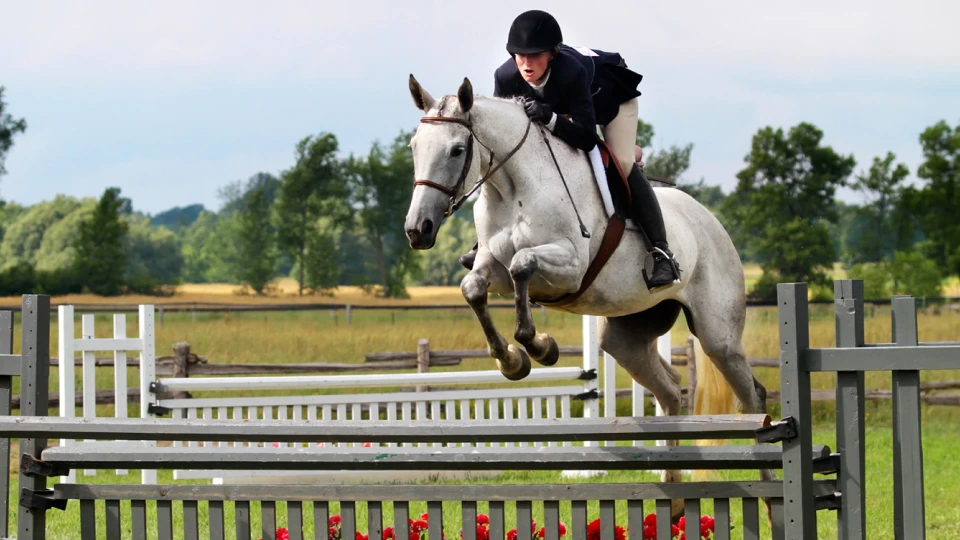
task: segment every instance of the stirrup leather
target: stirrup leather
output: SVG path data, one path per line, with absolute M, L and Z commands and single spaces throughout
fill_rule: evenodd
M 674 278 L 672 284 L 679 284 L 681 279 L 679 266 L 672 254 L 658 247 L 654 246 L 647 253 L 644 259 L 643 268 L 643 277 L 649 289 L 650 281 L 653 275 L 656 263 L 658 258 L 668 262 Z

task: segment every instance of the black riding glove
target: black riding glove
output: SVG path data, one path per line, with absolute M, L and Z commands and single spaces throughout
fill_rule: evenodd
M 553 113 L 549 105 L 527 97 L 524 101 L 524 107 L 526 114 L 530 119 L 538 121 L 544 124 L 548 124 L 552 120 Z

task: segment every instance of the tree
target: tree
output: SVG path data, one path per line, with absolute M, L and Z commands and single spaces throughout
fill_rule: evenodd
M 5 112 L 7 104 L 3 100 L 4 87 L 0 85 L 0 176 L 6 175 L 5 160 L 6 156 L 13 144 L 13 138 L 16 134 L 26 132 L 27 124 L 24 118 L 16 119 L 9 113 Z
M 40 249 L 49 230 L 81 206 L 81 202 L 75 198 L 63 195 L 57 195 L 53 200 L 39 203 L 21 212 L 16 212 L 16 217 L 6 229 L 0 251 L 0 267 L 4 268 L 24 262 L 34 267 L 37 263 L 37 254 Z
M 954 274 L 960 274 L 960 183 L 960 123 L 953 129 L 943 120 L 923 132 L 920 137 L 924 160 L 918 170 L 918 176 L 928 182 L 911 198 L 914 212 L 919 216 L 923 231 L 930 243 L 931 255 L 936 262 Z
M 306 284 L 306 276 L 310 271 L 310 264 L 321 260 L 320 253 L 308 260 L 308 249 L 311 245 L 315 248 L 330 244 L 331 240 L 311 239 L 312 235 L 321 234 L 317 224 L 321 216 L 333 217 L 335 227 L 347 220 L 350 214 L 345 184 L 340 164 L 336 157 L 338 144 L 334 134 L 324 133 L 317 136 L 304 138 L 297 144 L 296 151 L 297 158 L 294 167 L 284 172 L 281 176 L 276 208 L 278 240 L 280 249 L 296 261 L 297 280 L 299 284 L 299 294 L 302 295 Z M 335 282 L 322 284 L 322 288 L 331 288 L 337 286 Z
M 685 145 L 672 145 L 666 149 L 645 151 L 644 158 L 644 171 L 647 175 L 672 180 L 678 188 L 690 195 L 706 206 L 711 207 L 717 207 L 725 197 L 720 187 L 707 185 L 702 177 L 697 183 L 685 181 L 682 176 L 690 168 L 693 143 L 689 143 Z M 655 133 L 653 126 L 639 119 L 636 143 L 643 148 L 650 147 Z
M 276 271 L 275 234 L 271 222 L 271 202 L 268 198 L 267 188 L 262 185 L 252 189 L 245 194 L 243 207 L 239 211 L 240 228 L 237 246 L 241 263 L 236 272 L 242 283 L 247 284 L 257 295 L 262 294 L 267 284 L 274 278 Z
M 408 144 L 413 133 L 401 132 L 386 150 L 378 142 L 374 144 L 366 160 L 351 159 L 347 165 L 351 172 L 352 201 L 358 209 L 359 225 L 372 248 L 380 287 L 379 294 L 388 297 L 407 297 L 405 285 L 408 276 L 418 268 L 418 257 L 408 246 L 401 226 L 412 194 L 413 160 Z
M 763 127 L 753 138 L 751 152 L 745 157 L 746 167 L 737 174 L 738 184 L 733 194 L 724 201 L 722 212 L 736 242 L 746 245 L 759 259 L 765 275 L 761 283 L 767 285 L 776 281 L 804 281 L 826 285 L 827 276 L 824 269 L 831 266 L 837 256 L 826 224 L 836 222 L 833 201 L 837 187 L 843 186 L 855 166 L 854 157 L 837 154 L 831 147 L 821 145 L 823 132 L 811 124 L 802 122 L 785 133 L 781 128 Z M 769 297 L 770 290 L 756 290 L 757 295 Z
M 77 254 L 76 263 L 78 274 L 86 286 L 92 293 L 107 296 L 117 295 L 122 292 L 127 264 L 127 257 L 123 243 L 128 230 L 128 225 L 121 217 L 120 212 L 124 203 L 119 196 L 121 189 L 113 187 L 106 189 L 89 219 L 81 223 L 79 234 L 75 246 Z
M 869 171 L 858 175 L 852 187 L 867 196 L 868 201 L 856 211 L 865 224 L 852 241 L 852 262 L 878 262 L 892 255 L 895 250 L 904 249 L 900 235 L 904 230 L 903 225 L 894 221 L 906 217 L 898 210 L 900 204 L 903 182 L 909 174 L 909 169 L 903 163 L 894 164 L 896 157 L 894 153 L 888 152 L 884 158 L 875 157 Z
M 177 283 L 183 271 L 184 256 L 176 237 L 168 228 L 151 226 L 149 217 L 139 214 L 131 214 L 123 218 L 129 229 L 123 240 L 123 245 L 127 260 L 127 266 L 124 276 L 128 291 L 143 294 L 161 294 L 165 292 L 163 286 Z

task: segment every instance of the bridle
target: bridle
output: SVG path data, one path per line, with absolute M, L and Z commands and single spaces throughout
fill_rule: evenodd
M 415 180 L 414 187 L 421 185 L 439 190 L 450 198 L 443 218 L 449 217 L 459 209 L 467 199 L 471 196 L 522 147 L 527 138 L 532 120 L 528 120 L 524 135 L 514 148 L 499 162 L 494 166 L 494 152 L 475 135 L 472 122 L 468 119 L 463 119 L 451 117 L 433 116 L 421 117 L 420 123 L 430 123 L 443 122 L 459 124 L 467 128 L 470 133 L 466 148 L 467 156 L 461 173 L 454 187 L 452 188 L 427 180 Z M 480 178 L 466 194 L 457 199 L 457 195 L 463 187 L 472 164 L 473 154 L 473 143 L 474 139 L 490 153 L 487 173 Z

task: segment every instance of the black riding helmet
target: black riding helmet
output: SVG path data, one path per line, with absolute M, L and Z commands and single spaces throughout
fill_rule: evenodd
M 534 54 L 555 49 L 561 45 L 563 39 L 560 26 L 554 17 L 548 13 L 538 10 L 530 10 L 519 15 L 512 24 L 509 33 L 506 49 L 511 55 L 520 54 Z

